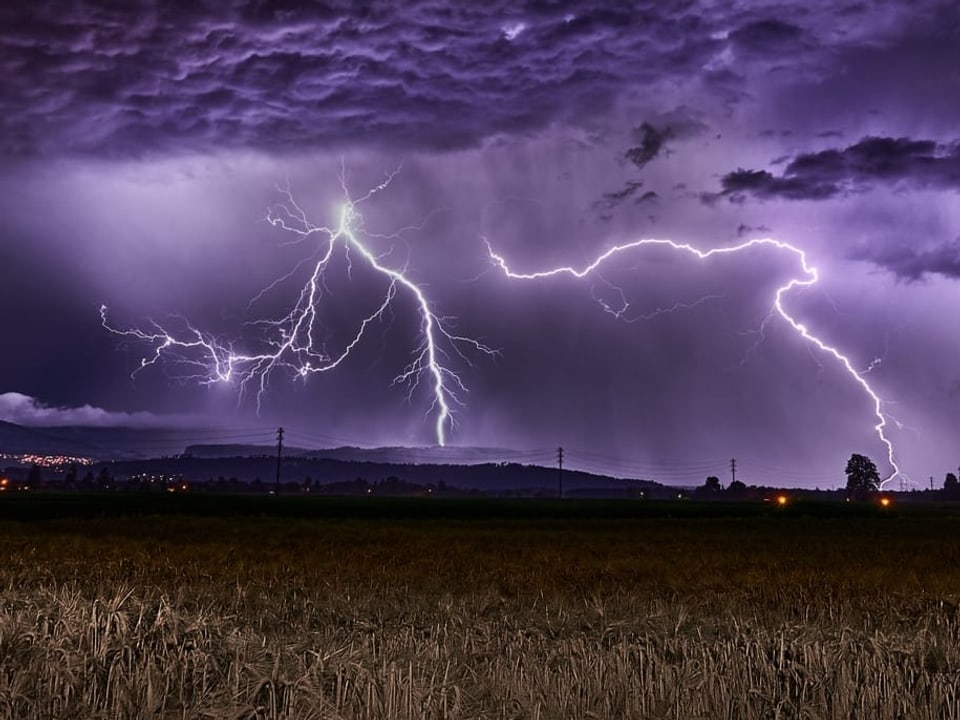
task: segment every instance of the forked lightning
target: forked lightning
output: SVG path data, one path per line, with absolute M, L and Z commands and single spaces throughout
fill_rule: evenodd
M 185 376 L 204 384 L 237 382 L 242 394 L 251 382 L 256 384 L 258 409 L 272 373 L 283 370 L 298 378 L 332 371 L 348 359 L 360 342 L 404 294 L 412 300 L 420 319 L 418 343 L 409 362 L 395 378 L 395 383 L 408 383 L 410 398 L 422 380 L 429 382 L 432 398 L 426 413 L 434 415 L 434 431 L 437 444 L 445 445 L 455 405 L 462 405 L 458 396 L 467 390 L 460 376 L 449 364 L 451 353 L 465 360 L 464 348 L 491 355 L 496 352 L 477 340 L 452 333 L 445 320 L 434 312 L 422 288 L 408 276 L 406 267 L 392 268 L 361 239 L 362 219 L 357 206 L 389 185 L 396 171 L 360 199 L 351 200 L 343 173 L 340 180 L 346 197 L 339 210 L 339 222 L 335 229 L 313 225 L 288 188 L 280 188 L 285 201 L 271 208 L 267 216 L 268 223 L 297 235 L 297 242 L 320 238 L 315 254 L 267 287 L 267 292 L 289 280 L 308 261 L 318 257 L 290 312 L 278 320 L 263 320 L 253 323 L 265 329 L 264 352 L 242 352 L 183 320 L 183 329 L 174 332 L 154 322 L 147 328 L 118 329 L 108 322 L 106 305 L 100 311 L 103 326 L 110 332 L 147 343 L 153 351 L 141 360 L 138 371 L 167 358 L 196 370 Z M 336 352 L 330 352 L 317 340 L 319 304 L 323 298 L 324 274 L 333 261 L 340 257 L 350 272 L 353 255 L 358 255 L 374 271 L 383 276 L 386 285 L 381 298 Z
M 504 257 L 496 252 L 490 243 L 486 241 L 489 257 L 503 272 L 507 277 L 516 280 L 538 280 L 561 275 L 569 275 L 579 279 L 585 278 L 596 272 L 609 259 L 620 254 L 643 247 L 660 246 L 690 254 L 700 260 L 706 260 L 711 257 L 739 253 L 756 247 L 769 246 L 791 253 L 798 258 L 803 272 L 802 277 L 793 278 L 776 290 L 771 314 L 776 313 L 804 339 L 839 362 L 846 372 L 865 392 L 871 400 L 876 421 L 874 430 L 887 452 L 887 458 L 892 470 L 890 475 L 881 483 L 881 487 L 899 475 L 900 469 L 896 461 L 893 444 L 886 434 L 888 419 L 883 410 L 883 402 L 864 377 L 867 371 L 857 372 L 848 356 L 810 332 L 806 325 L 797 320 L 787 312 L 783 304 L 785 295 L 795 288 L 813 286 L 818 282 L 819 276 L 817 269 L 809 263 L 804 251 L 788 243 L 768 238 L 757 238 L 735 245 L 702 250 L 688 244 L 662 239 L 641 239 L 612 247 L 601 254 L 594 261 L 579 269 L 569 266 L 563 266 L 537 272 L 523 273 L 512 270 Z M 604 305 L 604 309 L 611 313 L 610 308 Z

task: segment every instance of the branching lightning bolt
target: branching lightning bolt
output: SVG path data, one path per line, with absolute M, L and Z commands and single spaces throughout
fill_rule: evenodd
M 715 256 L 736 254 L 756 247 L 768 246 L 791 253 L 798 259 L 803 273 L 802 277 L 793 278 L 776 290 L 769 318 L 777 314 L 807 342 L 836 360 L 857 385 L 861 387 L 871 400 L 876 421 L 874 429 L 881 443 L 886 449 L 888 462 L 892 470 L 890 475 L 881 483 L 881 487 L 902 473 L 896 461 L 893 444 L 887 435 L 888 418 L 883 409 L 883 401 L 864 377 L 865 371 L 858 372 L 849 358 L 839 350 L 815 335 L 801 322 L 788 313 L 784 306 L 784 299 L 793 289 L 814 286 L 819 280 L 818 270 L 810 264 L 804 251 L 785 242 L 769 238 L 757 238 L 735 245 L 702 250 L 688 244 L 662 239 L 647 238 L 613 246 L 580 269 L 568 265 L 535 272 L 525 273 L 513 271 L 504 257 L 495 251 L 489 241 L 485 239 L 490 260 L 502 270 L 506 277 L 516 280 L 538 280 L 563 275 L 568 275 L 578 279 L 583 279 L 597 272 L 601 265 L 614 256 L 642 247 L 665 247 L 690 254 L 702 261 Z M 605 307 L 606 312 L 612 312 L 610 308 Z
M 398 170 L 357 200 L 351 200 L 342 171 L 340 177 L 345 199 L 339 210 L 339 221 L 335 229 L 313 225 L 288 188 L 278 188 L 285 200 L 268 210 L 267 222 L 295 235 L 288 245 L 320 238 L 315 252 L 261 291 L 250 304 L 286 282 L 312 261 L 312 269 L 291 310 L 279 320 L 259 320 L 249 324 L 265 329 L 263 352 L 241 352 L 180 318 L 184 327 L 174 332 L 154 322 L 147 328 L 118 329 L 108 322 L 106 305 L 100 308 L 102 326 L 112 333 L 148 344 L 152 349 L 134 373 L 168 358 L 196 371 L 183 377 L 204 384 L 237 382 L 242 396 L 252 382 L 256 385 L 258 410 L 272 374 L 280 370 L 304 379 L 312 374 L 329 372 L 343 364 L 376 322 L 382 322 L 402 292 L 412 299 L 420 319 L 419 340 L 411 359 L 393 381 L 409 385 L 408 400 L 423 380 L 429 383 L 432 399 L 426 413 L 435 415 L 434 430 L 437 444 L 445 446 L 454 410 L 466 388 L 459 374 L 449 366 L 453 354 L 469 363 L 465 349 L 493 356 L 497 352 L 479 341 L 452 333 L 448 319 L 435 314 L 421 286 L 409 277 L 406 266 L 394 268 L 384 262 L 390 251 L 378 255 L 362 240 L 363 220 L 356 206 L 387 187 Z M 319 339 L 319 305 L 326 292 L 323 275 L 336 257 L 341 257 L 349 274 L 357 256 L 387 281 L 379 300 L 338 350 L 329 353 Z M 364 236 L 395 239 L 399 234 Z
M 601 277 L 601 279 L 610 291 L 616 295 L 617 301 L 615 305 L 598 294 L 595 288 L 591 286 L 591 296 L 605 312 L 626 323 L 635 323 L 641 321 L 648 321 L 663 315 L 693 310 L 710 301 L 724 297 L 718 294 L 711 294 L 703 296 L 691 302 L 684 302 L 678 301 L 667 307 L 659 306 L 649 312 L 627 315 L 633 305 L 627 298 L 626 293 L 623 288 Z

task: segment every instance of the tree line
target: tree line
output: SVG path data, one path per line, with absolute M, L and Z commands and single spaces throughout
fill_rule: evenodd
M 852 453 L 845 467 L 846 483 L 846 499 L 860 501 L 869 499 L 880 492 L 881 480 L 876 464 L 866 455 Z M 723 498 L 735 500 L 748 498 L 751 489 L 741 481 L 735 480 L 724 489 L 718 476 L 707 476 L 705 483 L 695 489 L 694 496 L 700 499 Z M 957 472 L 947 472 L 942 487 L 938 494 L 939 498 L 945 500 L 960 500 L 960 467 Z

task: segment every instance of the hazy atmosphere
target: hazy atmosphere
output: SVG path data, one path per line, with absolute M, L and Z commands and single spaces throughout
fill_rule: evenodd
M 960 312 L 960 13 L 955 2 L 484 2 L 74 2 L 35 1 L 0 8 L 0 334 L 0 419 L 31 426 L 79 425 L 196 428 L 199 437 L 272 431 L 282 423 L 297 445 L 394 444 L 498 447 L 547 464 L 562 444 L 572 466 L 689 485 L 725 471 L 732 456 L 745 483 L 838 487 L 851 452 L 872 456 L 885 479 L 894 472 L 885 438 L 908 486 L 925 486 L 960 463 Z

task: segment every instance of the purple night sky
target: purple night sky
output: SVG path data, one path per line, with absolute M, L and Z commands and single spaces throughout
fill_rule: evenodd
M 101 327 L 101 303 L 116 328 L 198 328 L 242 353 L 264 345 L 263 319 L 286 315 L 308 279 L 323 238 L 298 236 L 266 221 L 287 185 L 313 224 L 335 228 L 343 198 L 338 173 L 356 200 L 400 168 L 391 183 L 355 208 L 363 215 L 362 241 L 383 266 L 406 274 L 453 334 L 474 339 L 499 352 L 494 358 L 463 343 L 442 362 L 463 380 L 449 445 L 512 448 L 548 462 L 560 444 L 573 466 L 690 485 L 724 473 L 735 456 L 744 482 L 830 488 L 842 484 L 845 461 L 853 451 L 872 456 L 885 478 L 890 472 L 870 396 L 840 364 L 770 312 L 778 287 L 804 276 L 796 255 L 768 245 L 699 260 L 662 246 L 639 247 L 613 256 L 589 276 L 512 280 L 489 258 L 487 242 L 518 274 L 588 264 L 613 246 L 645 238 L 667 239 L 705 251 L 770 237 L 804 251 L 820 282 L 785 293 L 782 304 L 809 332 L 841 351 L 880 397 L 899 465 L 914 487 L 941 481 L 960 461 L 960 10 L 955 1 L 721 2 L 510 2 L 229 0 L 225 2 L 36 0 L 0 8 L 0 338 L 0 418 L 29 425 L 85 424 L 240 429 L 289 426 L 293 444 L 431 444 L 437 440 L 429 376 L 413 389 L 393 381 L 417 355 L 421 320 L 415 298 L 403 286 L 339 367 L 301 379 L 281 367 L 267 377 L 258 416 L 255 391 L 238 400 L 237 382 L 205 385 L 188 377 L 204 370 L 169 356 L 130 377 L 153 347 Z M 337 355 L 386 296 L 385 280 L 354 250 L 329 267 L 313 332 L 319 347 Z

